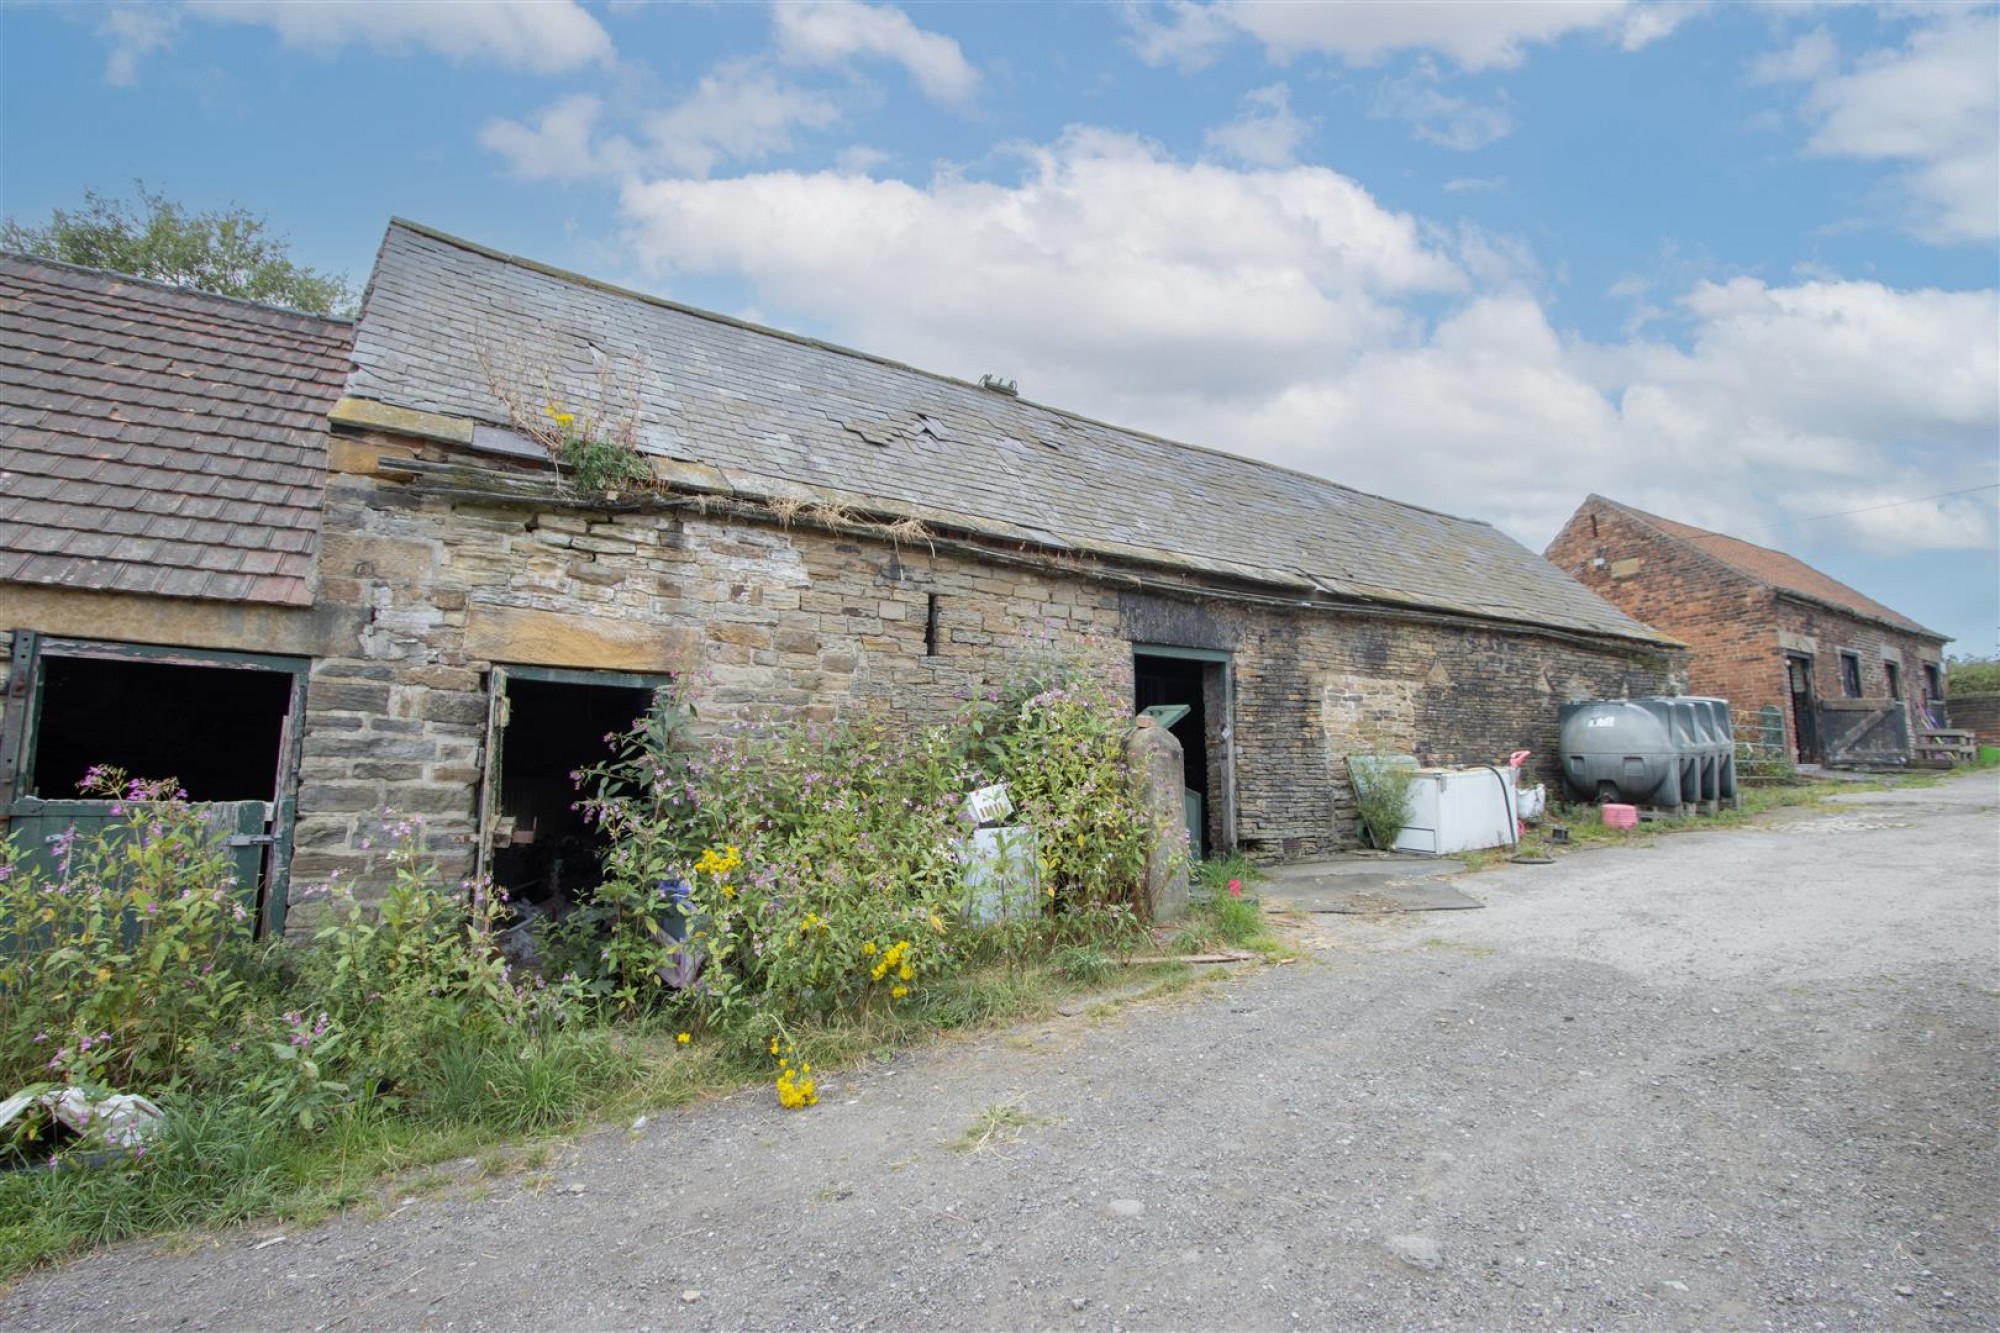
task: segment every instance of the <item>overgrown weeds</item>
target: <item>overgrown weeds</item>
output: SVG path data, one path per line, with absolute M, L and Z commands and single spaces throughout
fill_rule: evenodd
M 1122 701 L 1058 672 L 1031 680 L 949 725 L 914 731 L 868 721 L 694 738 L 686 704 L 665 698 L 604 767 L 582 775 L 592 813 L 612 839 L 603 888 L 544 943 L 542 975 L 517 975 L 495 944 L 509 905 L 486 886 L 446 884 L 424 854 L 421 822 L 386 820 L 379 840 L 387 890 L 367 904 L 332 886 L 324 924 L 309 947 L 259 946 L 224 852 L 225 834 L 173 786 L 97 770 L 92 794 L 117 798 L 121 823 L 98 835 L 69 834 L 47 866 L 6 845 L 0 868 L 0 1076 L 26 1109 L 0 1129 L 0 1278 L 81 1246 L 128 1235 L 272 1216 L 305 1219 L 366 1199 L 375 1176 L 473 1152 L 497 1135 L 556 1133 L 593 1115 L 672 1104 L 774 1075 L 781 1105 L 802 1109 L 817 1100 L 815 1072 L 952 1030 L 1045 1015 L 1079 989 L 1097 985 L 1145 935 L 1134 906 L 1146 835 L 1122 772 Z M 967 896 L 965 790 L 994 781 L 1007 783 L 1033 853 L 1012 871 L 1028 892 L 994 920 L 980 917 Z M 145 1134 L 112 1134 L 104 1117 L 64 1123 L 54 1099 L 73 1090 L 93 1112 L 128 1094 L 144 1095 L 163 1115 Z

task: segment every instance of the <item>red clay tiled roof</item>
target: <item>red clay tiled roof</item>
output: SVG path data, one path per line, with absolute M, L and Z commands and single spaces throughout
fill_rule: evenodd
M 1625 506 L 1617 506 L 1668 534 L 1692 543 L 1696 548 L 1742 574 L 1783 592 L 1787 592 L 1913 633 L 1942 641 L 1944 637 L 1789 555 Z
M 298 605 L 310 604 L 326 461 L 326 418 L 345 380 L 353 328 L 344 323 L 17 255 L 0 255 L 0 581 L 160 595 Z

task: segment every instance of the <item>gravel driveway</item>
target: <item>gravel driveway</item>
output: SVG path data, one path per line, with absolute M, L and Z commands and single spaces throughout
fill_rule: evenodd
M 766 1089 L 587 1137 L 557 1156 L 548 1182 L 455 1183 L 378 1219 L 228 1233 L 190 1254 L 127 1246 L 21 1282 L 0 1304 L 6 1328 L 1322 1327 L 1992 1328 L 2000 1324 L 2000 1252 L 1996 1252 L 1996 885 L 2000 885 L 2000 777 L 1982 772 L 1927 790 L 1847 796 L 1837 810 L 1777 816 L 1764 827 L 1694 833 L 1458 880 L 1487 910 L 1312 920 L 1308 957 L 1179 997 L 943 1045 L 845 1074 L 808 1114 L 783 1114 Z M 952 1146 L 977 1125 L 996 1129 L 976 1150 Z

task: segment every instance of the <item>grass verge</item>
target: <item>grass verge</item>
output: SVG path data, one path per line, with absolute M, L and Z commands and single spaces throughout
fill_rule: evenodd
M 440 1051 L 427 1113 L 413 1117 L 410 1107 L 365 1101 L 308 1136 L 273 1122 L 247 1100 L 173 1107 L 165 1136 L 149 1146 L 147 1160 L 0 1170 L 0 1288 L 29 1269 L 133 1236 L 181 1234 L 263 1220 L 307 1225 L 349 1208 L 379 1203 L 390 1180 L 397 1196 L 437 1187 L 430 1168 L 459 1159 L 476 1159 L 479 1180 L 514 1176 L 547 1162 L 552 1141 L 597 1124 L 674 1107 L 771 1081 L 772 1063 L 707 1033 L 681 1044 L 673 1032 L 643 1023 L 587 1030 L 573 1052 L 550 1059 L 543 1068 L 510 1072 L 506 1086 L 476 1060 Z M 802 1057 L 825 1073 L 958 1034 L 1046 1018 L 1115 984 L 1126 999 L 1135 983 L 1163 995 L 1189 986 L 1193 971 L 1181 964 L 1120 968 L 1116 955 L 1074 945 L 1031 967 L 995 964 L 934 982 L 902 1003 L 831 1016 L 797 1027 L 792 1037 Z M 1175 937 L 1191 951 L 1220 946 L 1282 951 L 1266 929 L 1254 898 L 1230 898 L 1228 880 L 1246 881 L 1257 873 L 1245 863 L 1217 872 L 1224 892 L 1197 903 Z M 995 1120 L 979 1147 L 1020 1127 Z

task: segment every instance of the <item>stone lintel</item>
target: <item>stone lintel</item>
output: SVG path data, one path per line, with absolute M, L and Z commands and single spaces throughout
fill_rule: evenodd
M 243 603 L 161 598 L 135 594 L 7 585 L 0 587 L 0 630 L 24 629 L 64 637 L 176 647 L 310 657 L 351 654 L 360 634 L 362 613 L 345 607 L 285 608 Z
M 329 421 L 333 426 L 351 429 L 378 429 L 391 433 L 469 446 L 473 441 L 474 423 L 470 420 L 395 406 L 371 400 L 342 397 L 329 414 Z
M 589 615 L 475 604 L 467 609 L 464 650 L 468 658 L 501 663 L 653 673 L 666 673 L 683 668 L 699 642 L 698 630 L 636 621 L 620 621 Z

